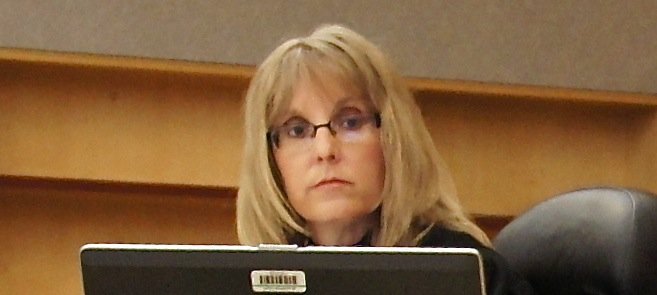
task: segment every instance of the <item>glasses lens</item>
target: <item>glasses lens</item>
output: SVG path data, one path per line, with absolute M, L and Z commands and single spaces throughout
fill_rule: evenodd
M 339 139 L 346 142 L 355 142 L 363 138 L 364 134 L 368 132 L 366 125 L 371 122 L 372 117 L 371 115 L 363 114 L 348 114 L 350 115 L 339 116 L 335 118 L 332 122 L 332 127 L 336 132 Z
M 313 125 L 308 122 L 304 121 L 295 121 L 297 122 L 288 123 L 280 127 L 275 129 L 273 133 L 277 135 L 277 148 L 293 148 L 296 146 L 303 145 L 303 142 L 306 141 L 312 137 L 314 128 L 313 129 Z
M 337 137 L 341 142 L 359 142 L 369 134 L 374 129 L 380 126 L 374 122 L 378 119 L 376 114 L 340 114 L 332 118 L 329 123 L 324 124 L 314 125 L 306 121 L 295 121 L 276 128 L 271 132 L 270 139 L 275 147 L 279 149 L 301 151 L 308 149 L 315 135 L 316 128 L 326 127 L 330 129 L 331 133 Z

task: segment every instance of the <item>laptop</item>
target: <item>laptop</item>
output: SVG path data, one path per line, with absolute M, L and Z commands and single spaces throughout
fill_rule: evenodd
M 328 247 L 320 246 L 298 247 L 294 245 L 262 245 L 258 247 L 230 245 L 162 245 L 140 244 L 87 244 L 80 249 L 81 267 L 85 295 L 124 294 L 339 294 L 398 294 L 485 295 L 484 277 L 481 257 L 477 250 L 468 248 L 356 247 Z

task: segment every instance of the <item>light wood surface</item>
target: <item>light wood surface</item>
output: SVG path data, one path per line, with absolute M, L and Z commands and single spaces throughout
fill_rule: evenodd
M 242 140 L 242 98 L 254 68 L 240 66 L 9 50 L 0 49 L 0 233 L 3 237 L 0 254 L 0 285 L 7 294 L 75 294 L 81 290 L 77 252 L 82 244 L 90 242 L 189 243 L 234 243 L 234 194 L 238 179 Z M 657 97 L 649 95 L 464 82 L 409 79 L 435 143 L 454 175 L 461 198 L 467 210 L 474 214 L 489 234 L 493 234 L 511 218 L 550 196 L 584 186 L 615 185 L 657 191 Z
M 0 50 L 0 83 L 5 86 L 0 89 L 0 125 L 8 126 L 0 136 L 0 174 L 22 176 L 236 187 L 242 143 L 242 98 L 253 70 L 247 67 L 131 58 L 65 54 L 34 51 Z M 477 214 L 515 215 L 550 195 L 583 186 L 600 185 L 624 185 L 655 190 L 655 116 L 657 97 L 653 95 L 618 93 L 452 81 L 436 81 L 408 79 L 438 148 L 449 164 L 466 207 Z
M 157 243 L 180 244 L 237 244 L 235 228 L 235 189 L 229 188 L 88 181 L 5 176 L 0 178 L 0 234 L 2 238 L 0 256 L 0 284 L 3 294 L 82 294 L 79 248 L 88 243 Z M 503 216 L 477 216 L 476 220 L 490 236 L 494 236 L 511 218 Z
M 173 189 L 165 187 L 118 184 L 94 184 L 56 180 L 17 179 L 4 177 L 0 180 L 0 234 L 3 238 L 0 244 L 3 250 L 0 254 L 0 284 L 3 294 L 82 294 L 79 248 L 86 243 L 160 243 L 183 244 L 233 244 L 237 241 L 234 229 L 234 198 L 223 197 L 220 190 L 186 189 Z M 212 192 L 219 193 L 213 197 Z

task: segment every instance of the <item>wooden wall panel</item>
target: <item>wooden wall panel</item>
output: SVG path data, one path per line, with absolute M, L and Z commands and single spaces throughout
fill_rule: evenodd
M 0 234 L 3 238 L 0 243 L 0 285 L 4 294 L 81 294 L 82 289 L 79 256 L 79 248 L 86 243 L 150 243 L 231 244 L 237 241 L 234 224 L 234 198 L 230 197 L 190 194 L 172 194 L 147 188 L 128 190 L 109 185 L 92 188 L 77 185 L 61 186 L 45 186 L 40 182 L 20 182 L 16 184 L 7 184 L 5 179 L 0 180 Z
M 0 174 L 158 183 L 171 183 L 226 186 L 235 186 L 242 144 L 242 131 L 241 98 L 244 87 L 240 84 L 229 84 L 216 76 L 114 68 L 30 63 L 18 63 L 0 60 L 0 125 L 4 127 L 0 139 Z
M 237 70 L 231 66 L 176 62 L 94 58 L 56 55 L 53 59 L 28 54 L 5 58 L 0 54 L 0 231 L 2 237 L 0 255 L 0 284 L 8 294 L 71 294 L 80 291 L 78 248 L 88 242 L 173 243 L 235 243 L 234 220 L 234 203 L 242 141 L 241 99 L 253 69 Z M 410 80 L 436 144 L 452 171 L 466 209 L 474 214 L 478 223 L 492 236 L 514 216 L 552 195 L 584 186 L 601 185 L 625 185 L 657 192 L 657 103 L 654 96 L 619 93 L 575 91 L 554 89 L 422 80 Z M 32 178 L 50 180 L 30 182 Z
M 648 190 L 657 194 L 657 111 L 654 111 L 653 114 L 642 119 L 642 124 L 636 127 L 634 131 L 638 138 L 632 149 L 629 162 L 635 172 L 630 182 L 631 186 Z
M 64 64 L 0 60 L 0 82 L 6 86 L 0 89 L 0 124 L 7 127 L 0 137 L 0 174 L 9 175 L 170 184 L 183 184 L 237 187 L 242 141 L 242 98 L 249 78 L 236 78 L 209 70 L 207 64 L 190 69 L 187 63 L 170 63 L 165 67 L 129 68 L 142 60 L 129 60 L 117 65 Z M 583 186 L 606 185 L 624 185 L 655 190 L 655 109 L 649 96 L 586 92 L 551 91 L 546 89 L 474 85 L 411 80 L 412 88 L 419 89 L 418 100 L 436 144 L 452 170 L 466 208 L 475 214 L 515 215 L 549 196 Z
M 655 112 L 651 109 L 597 105 L 534 101 L 495 100 L 457 96 L 425 96 L 419 96 L 419 101 L 437 146 L 453 172 L 462 199 L 466 207 L 475 213 L 517 215 L 533 205 L 553 195 L 582 187 L 601 185 L 633 185 L 633 179 L 645 169 L 632 167 L 630 159 L 651 160 L 644 149 L 637 149 L 637 143 L 644 141 L 638 131 L 643 128 L 647 118 L 654 118 Z
M 0 243 L 0 284 L 3 294 L 80 294 L 82 290 L 79 255 L 80 247 L 88 243 L 158 243 L 181 244 L 237 244 L 235 228 L 235 189 L 133 184 L 32 178 L 0 177 L 0 234 L 3 238 Z M 494 237 L 499 230 L 510 221 L 510 217 L 494 216 L 475 216 L 476 220 L 489 236 Z

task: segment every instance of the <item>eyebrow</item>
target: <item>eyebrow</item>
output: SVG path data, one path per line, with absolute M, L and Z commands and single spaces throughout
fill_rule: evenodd
M 351 96 L 346 96 L 338 99 L 333 108 L 331 112 L 331 117 L 339 110 L 345 107 L 349 102 L 356 101 L 361 102 L 365 99 Z M 283 123 L 291 118 L 298 117 L 306 119 L 301 113 L 299 109 L 289 109 L 280 117 L 286 120 L 280 123 Z M 363 108 L 367 108 L 367 103 L 359 103 L 358 106 Z

